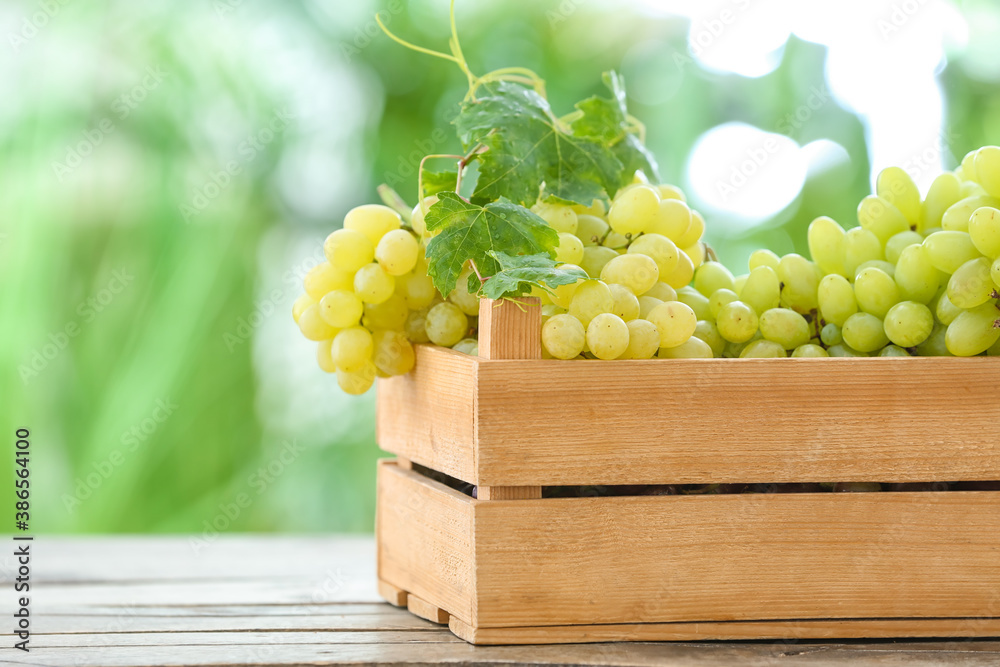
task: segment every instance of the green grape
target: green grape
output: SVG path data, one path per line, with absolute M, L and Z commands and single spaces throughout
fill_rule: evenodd
M 665 300 L 645 295 L 638 297 L 640 307 L 639 316 L 640 319 L 646 319 L 650 311 L 664 302 Z M 676 300 L 675 298 L 670 301 Z
M 659 358 L 670 359 L 708 359 L 713 358 L 714 354 L 712 348 L 704 341 L 697 337 L 692 336 L 681 344 L 670 348 L 660 348 L 658 355 Z
M 988 349 L 986 354 L 989 356 L 1000 356 L 1000 339 L 998 339 L 997 343 L 996 343 Z
M 335 373 L 337 370 L 336 365 L 333 361 L 331 354 L 331 350 L 332 340 L 324 340 L 317 343 L 317 363 L 322 370 L 327 373 Z
M 292 308 L 292 314 L 294 322 L 298 324 L 301 314 L 309 307 L 315 304 L 316 300 L 307 293 L 303 293 L 294 301 Z
M 584 214 L 578 216 L 575 234 L 583 243 L 585 247 L 596 246 L 600 245 L 601 241 L 610 230 L 610 227 L 606 221 L 598 217 L 591 215 Z
M 994 197 L 1000 198 L 1000 147 L 994 146 L 986 146 L 977 151 L 975 157 L 975 167 L 977 180 L 988 193 Z
M 923 214 L 920 193 L 916 185 L 906 171 L 898 167 L 889 167 L 880 172 L 876 184 L 876 192 L 878 196 L 891 204 L 902 213 L 909 225 L 916 229 L 922 219 Z
M 601 280 L 607 283 L 616 283 L 624 286 L 637 295 L 643 294 L 651 288 L 659 279 L 659 270 L 654 260 L 646 255 L 638 254 L 624 254 L 608 262 L 601 271 Z
M 952 274 L 964 263 L 980 256 L 968 233 L 960 231 L 940 231 L 927 236 L 922 244 L 931 263 L 938 269 L 948 274 Z
M 975 210 L 970 217 L 968 227 L 970 238 L 977 250 L 987 257 L 994 259 L 1000 258 L 1000 210 L 990 206 L 985 206 Z
M 858 306 L 862 311 L 871 314 L 880 319 L 884 318 L 890 308 L 901 301 L 899 290 L 893 278 L 878 268 L 866 268 L 859 273 L 855 281 L 854 290 Z
M 699 266 L 695 274 L 693 284 L 695 289 L 703 295 L 707 297 L 711 296 L 716 290 L 723 289 L 733 290 L 733 276 L 725 266 L 718 262 L 710 261 Z
M 626 322 L 629 333 L 629 343 L 619 359 L 649 359 L 656 355 L 659 348 L 660 336 L 655 326 L 647 320 L 641 319 L 634 319 Z
M 582 260 L 579 262 L 579 266 L 593 279 L 599 279 L 604 266 L 613 259 L 619 256 L 619 253 L 613 249 L 602 246 L 589 246 L 584 248 Z
M 844 265 L 845 251 L 845 232 L 839 224 L 831 218 L 822 216 L 813 221 L 809 226 L 807 236 L 809 251 L 814 261 L 825 274 L 833 273 L 845 275 Z
M 475 294 L 469 292 L 468 285 L 469 278 L 473 275 L 473 271 L 471 267 L 465 267 L 456 282 L 456 287 L 448 297 L 448 301 L 454 303 L 462 312 L 468 316 L 477 316 L 479 312 L 480 298 Z
M 615 359 L 625 352 L 629 343 L 629 327 L 619 316 L 606 312 L 595 316 L 586 327 L 586 340 L 588 348 L 599 359 L 606 360 Z
M 703 236 L 706 228 L 706 224 L 704 219 L 696 210 L 691 210 L 691 223 L 687 229 L 680 238 L 675 240 L 679 248 L 688 248 L 699 242 Z
M 669 285 L 661 281 L 659 281 L 648 290 L 641 296 L 648 296 L 653 297 L 662 301 L 673 301 L 677 300 L 677 291 Z
M 675 199 L 683 202 L 687 200 L 682 190 L 677 186 L 669 184 L 660 184 L 655 186 L 654 186 L 660 194 L 661 200 Z
M 408 339 L 414 344 L 421 343 L 428 343 L 430 340 L 426 333 L 425 322 L 427 313 L 430 308 L 425 308 L 417 311 L 411 311 L 408 315 L 407 320 L 404 326 L 404 331 Z
M 903 301 L 890 308 L 883 322 L 884 330 L 890 341 L 894 344 L 904 348 L 915 347 L 924 341 L 932 333 L 934 326 L 934 316 L 928 307 L 921 303 L 910 301 Z
M 639 253 L 648 256 L 654 260 L 661 276 L 666 275 L 673 271 L 677 265 L 679 253 L 677 246 L 666 236 L 654 233 L 647 233 L 634 240 L 628 248 L 627 253 Z
M 618 233 L 614 231 L 610 231 L 604 239 L 602 245 L 615 250 L 622 254 L 626 251 L 627 246 L 630 242 L 630 237 Z
M 375 249 L 375 258 L 386 273 L 392 276 L 401 276 L 413 270 L 416 265 L 420 251 L 419 243 L 411 232 L 401 229 L 395 229 L 384 234 Z
M 553 304 L 548 304 L 541 307 L 542 320 L 542 325 L 551 317 L 558 314 L 564 314 L 568 312 L 567 310 Z
M 948 208 L 961 199 L 961 181 L 953 172 L 945 172 L 937 177 L 931 185 L 926 198 L 924 209 L 924 221 L 919 231 L 926 234 L 929 228 L 940 227 L 944 213 Z
M 541 336 L 543 345 L 552 357 L 559 359 L 571 359 L 580 355 L 583 351 L 585 344 L 586 329 L 580 321 L 571 315 L 567 314 L 558 314 L 550 317 L 543 327 Z
M 964 156 L 959 166 L 955 171 L 963 180 L 974 181 L 978 179 L 978 174 L 975 165 L 975 160 L 978 150 L 972 150 Z
M 579 286 L 576 290 L 568 308 L 568 312 L 579 320 L 586 328 L 595 316 L 600 314 L 613 312 L 615 303 L 612 291 L 606 283 L 595 280 L 588 280 Z
M 638 298 L 624 286 L 617 284 L 612 284 L 608 286 L 614 302 L 613 309 L 610 311 L 622 319 L 626 323 L 638 317 L 640 308 Z
M 866 357 L 867 355 L 843 344 L 839 344 L 830 347 L 827 351 L 830 357 Z
M 770 309 L 780 306 L 781 295 L 780 282 L 777 272 L 768 265 L 762 264 L 752 269 L 742 289 L 739 293 L 740 299 L 752 307 L 758 314 Z
M 884 259 L 882 243 L 876 235 L 868 230 L 860 227 L 856 227 L 846 231 L 844 244 L 845 250 L 844 268 L 846 276 L 854 276 L 859 266 L 867 261 Z
M 924 342 L 917 346 L 916 351 L 918 356 L 954 356 L 948 349 L 946 344 L 947 330 L 947 326 L 935 323 L 935 327 L 931 334 Z
M 378 329 L 384 329 L 396 331 L 404 331 L 409 312 L 404 298 L 397 294 L 393 294 L 387 301 L 377 305 L 365 304 L 362 324 L 371 331 Z
M 964 310 L 951 302 L 946 290 L 938 297 L 935 307 L 935 314 L 940 324 L 949 325 Z
M 689 284 L 694 274 L 694 266 L 689 256 L 681 250 L 678 256 L 678 263 L 673 272 L 665 276 L 661 276 L 662 281 L 666 283 L 673 288 L 678 289 Z
M 707 343 L 711 349 L 715 357 L 721 357 L 726 346 L 727 342 L 720 334 L 714 322 L 706 320 L 698 320 L 693 336 L 701 339 Z
M 697 325 L 697 318 L 693 310 L 685 304 L 678 301 L 672 301 L 663 303 L 650 310 L 646 318 L 656 327 L 660 335 L 660 348 L 666 348 L 675 347 L 681 344 L 691 337 Z
M 762 313 L 759 317 L 759 329 L 764 339 L 780 344 L 787 350 L 794 349 L 808 343 L 811 338 L 809 324 L 802 315 L 792 310 L 783 308 L 773 308 Z
M 906 217 L 894 205 L 879 196 L 868 196 L 863 199 L 858 208 L 858 217 L 861 227 L 874 233 L 883 246 L 886 242 L 894 235 L 910 228 Z
M 331 356 L 338 369 L 351 373 L 364 369 L 365 364 L 371 361 L 374 347 L 372 334 L 366 329 L 360 326 L 355 326 L 340 331 L 333 339 L 331 350 Z
M 677 300 L 689 306 L 695 313 L 698 319 L 706 319 L 711 317 L 709 301 L 702 293 L 692 287 L 688 286 L 677 290 Z
M 373 362 L 369 361 L 361 369 L 352 372 L 348 372 L 338 368 L 336 374 L 339 387 L 346 393 L 353 395 L 360 395 L 365 393 L 370 389 L 374 382 L 376 374 L 376 368 Z
M 990 299 L 995 288 L 991 276 L 991 261 L 983 256 L 967 262 L 957 269 L 948 282 L 947 291 L 947 296 L 951 303 L 960 308 L 967 309 L 975 308 Z
M 385 272 L 383 268 L 377 263 L 371 263 L 358 270 L 354 277 L 354 290 L 363 302 L 374 304 L 382 303 L 390 298 L 395 290 L 395 281 L 394 277 Z
M 365 265 L 372 262 L 375 256 L 375 249 L 369 238 L 357 230 L 341 229 L 329 234 L 324 243 L 324 253 L 328 262 L 339 270 L 353 273 Z
M 457 305 L 447 302 L 443 302 L 432 307 L 425 317 L 425 330 L 430 341 L 441 346 L 450 347 L 457 343 L 465 336 L 469 329 L 468 317 Z
M 842 334 L 845 344 L 861 352 L 875 352 L 890 342 L 884 331 L 883 320 L 869 313 L 863 312 L 858 312 L 848 318 L 842 328 Z
M 453 350 L 472 356 L 478 356 L 478 341 L 474 338 L 464 338 L 453 346 L 452 347 Z
M 971 310 L 962 311 L 948 327 L 946 335 L 946 347 L 953 355 L 962 357 L 973 356 L 983 353 L 995 344 L 1000 338 L 1000 311 L 994 301 L 990 301 Z
M 944 214 L 941 225 L 944 230 L 965 232 L 969 231 L 970 218 L 975 211 L 983 207 L 994 207 L 1000 205 L 997 200 L 986 195 L 963 198 L 951 206 Z
M 412 346 L 403 333 L 396 331 L 376 331 L 373 335 L 374 350 L 373 352 L 374 362 L 377 370 L 388 376 L 402 375 L 411 371 L 415 363 L 415 354 Z
M 412 272 L 396 279 L 395 292 L 404 299 L 407 306 L 410 310 L 419 310 L 430 306 L 433 302 L 437 295 L 432 279 L 424 273 Z
M 744 301 L 733 301 L 723 306 L 719 311 L 716 320 L 716 325 L 720 334 L 728 341 L 734 343 L 743 343 L 750 340 L 758 331 L 759 319 L 754 309 Z
M 312 268 L 304 278 L 304 287 L 307 294 L 317 302 L 330 291 L 341 289 L 349 290 L 353 289 L 353 283 L 354 273 L 343 271 L 334 267 L 329 262 L 323 262 Z
M 828 347 L 840 344 L 843 342 L 841 327 L 831 322 L 825 325 L 820 332 L 820 338 L 823 344 Z
M 676 242 L 685 236 L 685 234 L 691 225 L 692 217 L 690 209 L 683 200 L 671 198 L 660 201 L 655 214 L 647 227 L 646 232 L 662 235 Z
M 571 207 L 557 204 L 538 202 L 531 209 L 534 213 L 546 221 L 548 225 L 560 233 L 575 234 L 578 228 L 578 215 Z
M 881 350 L 878 354 L 879 357 L 907 357 L 911 356 L 908 351 L 896 345 L 888 345 Z
M 582 241 L 572 234 L 563 232 L 559 234 L 559 243 L 556 252 L 556 261 L 562 263 L 579 264 L 582 260 L 584 256 L 584 247 Z
M 696 270 L 704 263 L 706 256 L 706 248 L 704 244 L 699 242 L 692 246 L 682 248 L 682 252 L 688 256 L 692 263 L 693 268 Z
M 881 260 L 872 260 L 862 264 L 858 267 L 854 277 L 856 281 L 859 274 L 866 269 L 871 268 L 879 269 L 890 277 L 894 277 L 895 273 L 895 266 L 887 261 Z
M 589 215 L 602 218 L 606 216 L 607 208 L 603 201 L 599 199 L 593 199 L 590 206 L 585 206 L 578 204 L 572 205 L 570 208 L 579 215 Z
M 898 261 L 903 250 L 908 247 L 914 245 L 920 245 L 923 240 L 923 236 L 916 231 L 908 230 L 895 235 L 888 240 L 885 246 L 885 253 L 886 261 L 891 265 L 895 265 Z
M 399 215 L 387 206 L 371 204 L 357 207 L 348 212 L 344 221 L 344 228 L 360 231 L 368 237 L 373 246 L 377 246 L 382 237 L 387 233 L 400 228 L 402 222 Z
M 922 245 L 913 245 L 903 249 L 897 262 L 894 277 L 902 299 L 924 303 L 928 303 L 938 291 L 941 273 L 934 266 Z
M 744 348 L 740 354 L 740 358 L 785 358 L 787 355 L 785 348 L 781 345 L 775 342 L 766 340 L 757 340 L 750 343 Z
M 723 358 L 738 358 L 747 345 L 756 340 L 760 340 L 759 333 L 757 333 L 751 340 L 741 343 L 737 343 L 727 342 L 723 352 Z
M 790 356 L 794 358 L 811 358 L 830 357 L 829 353 L 821 346 L 814 344 L 804 344 L 794 349 L 794 350 Z
M 742 274 L 734 277 L 733 286 L 733 291 L 738 294 L 741 293 L 749 277 L 749 274 Z
M 1000 290 L 1000 257 L 993 262 L 991 266 L 991 278 L 995 286 Z
M 306 308 L 299 316 L 298 325 L 303 335 L 309 340 L 318 342 L 324 340 L 331 339 L 337 334 L 338 330 L 325 321 L 321 314 L 321 306 L 317 303 Z
M 718 315 L 719 310 L 726 304 L 740 299 L 737 293 L 730 289 L 717 289 L 712 295 L 709 300 L 709 310 L 711 318 L 714 320 Z
M 660 201 L 658 192 L 652 187 L 645 185 L 640 185 L 620 192 L 615 198 L 608 213 L 608 221 L 612 229 L 616 232 L 623 235 L 634 235 L 644 232 L 658 211 Z
M 839 275 L 831 274 L 824 277 L 820 282 L 817 293 L 819 312 L 824 320 L 842 327 L 848 318 L 857 312 L 858 306 L 853 288 L 846 278 Z
M 429 197 L 425 197 L 422 203 L 418 203 L 412 210 L 410 224 L 414 232 L 421 237 L 429 236 L 426 228 L 425 219 L 426 211 L 440 200 L 436 194 Z
M 751 254 L 748 263 L 748 268 L 750 272 L 760 266 L 768 266 L 776 272 L 780 263 L 780 258 L 772 251 L 765 249 L 758 249 Z
M 358 324 L 364 312 L 364 305 L 361 300 L 353 291 L 343 290 L 334 290 L 325 295 L 320 301 L 320 313 L 323 319 L 333 327 L 342 329 L 354 326 Z
M 781 258 L 777 272 L 783 286 L 781 293 L 782 305 L 802 313 L 807 313 L 817 307 L 817 293 L 818 285 L 822 276 L 815 264 L 797 254 L 788 254 Z

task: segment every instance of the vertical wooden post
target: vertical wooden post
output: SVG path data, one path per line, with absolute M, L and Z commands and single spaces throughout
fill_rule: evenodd
M 526 297 L 496 301 L 487 299 L 480 300 L 479 319 L 479 356 L 486 360 L 541 359 L 541 306 L 538 298 Z M 541 486 L 481 486 L 477 487 L 477 499 L 484 500 L 538 499 L 542 497 Z

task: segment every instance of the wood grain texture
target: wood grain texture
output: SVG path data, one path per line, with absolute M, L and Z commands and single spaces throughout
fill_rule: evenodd
M 542 496 L 542 489 L 540 486 L 528 487 L 527 486 L 513 487 L 483 486 L 481 485 L 477 487 L 477 498 L 480 500 L 506 500 L 529 499 L 540 499 Z
M 481 299 L 479 311 L 479 356 L 484 359 L 514 359 L 533 360 L 542 358 L 542 352 L 540 335 L 541 325 L 541 305 L 539 299 L 534 297 L 498 300 Z
M 1000 439 L 995 437 L 994 416 L 1000 413 L 1000 358 L 841 358 L 815 359 L 592 361 L 481 361 L 478 366 L 475 464 L 478 484 L 499 486 L 761 482 L 888 481 L 1000 480 Z
M 450 615 L 447 612 L 436 606 L 414 595 L 408 595 L 407 602 L 407 607 L 409 611 L 418 617 L 437 624 L 448 624 Z
M 376 427 L 377 442 L 382 449 L 457 478 L 475 483 L 474 416 L 476 358 L 447 349 L 417 344 L 415 369 L 408 375 L 378 379 Z
M 382 580 L 378 580 L 378 591 L 380 596 L 388 603 L 396 607 L 408 608 L 408 593 L 404 590 L 398 588 Z
M 401 469 L 389 461 L 380 461 L 378 469 L 377 541 L 379 579 L 420 598 L 430 604 L 475 623 L 473 542 L 473 512 L 472 499 L 414 472 Z

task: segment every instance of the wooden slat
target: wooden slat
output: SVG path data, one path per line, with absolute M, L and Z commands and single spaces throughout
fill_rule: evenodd
M 447 612 L 436 606 L 414 595 L 409 595 L 407 599 L 407 607 L 410 612 L 421 618 L 437 624 L 447 624 L 450 616 Z
M 410 471 L 399 469 L 392 461 L 380 461 L 378 468 L 378 504 L 377 508 L 378 574 L 379 579 L 475 624 L 474 598 L 473 529 L 473 512 L 472 499 L 445 486 Z
M 452 350 L 417 344 L 415 369 L 408 375 L 378 379 L 376 427 L 377 441 L 382 449 L 457 478 L 475 483 L 474 427 L 474 405 L 475 375 L 478 359 Z
M 777 639 L 786 640 L 821 640 L 859 638 L 878 639 L 905 637 L 957 638 L 983 636 L 1000 636 L 1000 618 L 936 619 L 799 620 L 795 621 L 661 623 L 516 627 L 510 628 L 474 628 L 456 618 L 451 618 L 450 628 L 459 637 L 477 645 L 569 644 L 595 642 L 755 640 Z
M 1000 616 L 1000 492 L 948 492 L 942 493 L 768 494 L 697 496 L 566 498 L 475 503 L 476 590 L 478 627 L 735 620 Z
M 481 299 L 479 313 L 479 356 L 484 359 L 542 359 L 542 354 L 540 334 L 541 324 L 541 305 L 537 297 L 497 300 Z
M 995 416 L 1000 413 L 1000 358 L 849 358 L 845 359 L 582 361 L 480 361 L 478 372 L 475 463 L 478 484 L 499 486 L 764 482 L 1000 480 L 1000 439 L 995 437 Z
M 516 486 L 512 487 L 494 486 L 483 486 L 481 485 L 477 487 L 477 498 L 480 500 L 506 500 L 529 499 L 540 499 L 542 496 L 542 488 L 539 486 Z
M 408 595 L 406 591 L 398 588 L 380 579 L 378 582 L 378 587 L 379 595 L 390 604 L 397 607 L 407 607 L 408 603 Z

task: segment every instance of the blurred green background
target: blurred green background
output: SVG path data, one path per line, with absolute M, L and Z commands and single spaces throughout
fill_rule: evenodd
M 12 451 L 15 428 L 31 428 L 33 529 L 45 532 L 188 532 L 210 537 L 224 531 L 371 531 L 374 505 L 374 395 L 347 397 L 315 366 L 313 345 L 302 339 L 289 314 L 304 273 L 322 258 L 322 240 L 354 205 L 377 201 L 375 187 L 386 181 L 413 203 L 419 157 L 459 149 L 448 123 L 465 90 L 464 78 L 453 64 L 410 53 L 380 34 L 372 17 L 379 10 L 392 31 L 420 44 L 447 49 L 447 0 L 309 1 L 97 2 L 48 0 L 3 3 L 0 116 L 0 424 Z M 547 79 L 551 102 L 563 114 L 578 100 L 601 91 L 600 72 L 614 68 L 625 73 L 633 114 L 644 120 L 665 181 L 680 184 L 709 219 L 708 241 L 738 274 L 754 247 L 806 254 L 805 228 L 820 213 L 853 227 L 856 204 L 869 190 L 874 170 L 897 162 L 925 186 L 941 166 L 952 167 L 973 147 L 1000 141 L 1000 10 L 995 2 L 828 3 L 553 0 L 459 0 L 458 21 L 466 55 L 476 73 L 513 65 L 530 67 Z M 741 182 L 737 173 L 769 135 L 781 150 Z M 4 480 L 13 476 L 9 455 L 0 465 Z M 732 197 L 719 185 L 739 181 Z

